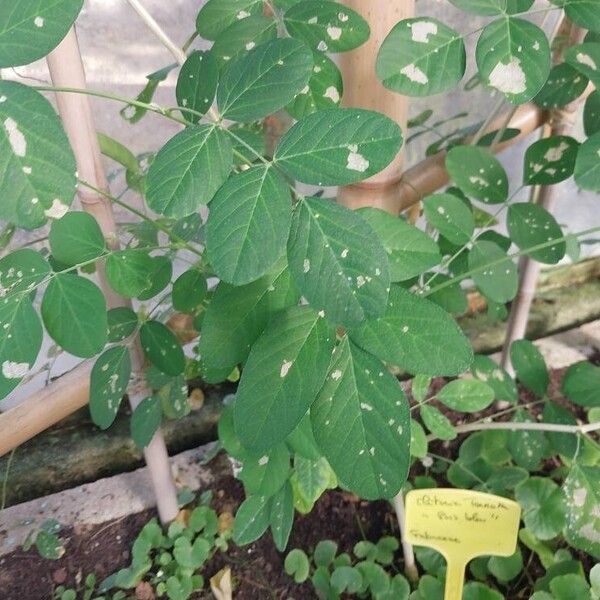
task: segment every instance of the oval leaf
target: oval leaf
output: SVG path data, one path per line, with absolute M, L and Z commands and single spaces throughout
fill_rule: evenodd
M 292 213 L 290 192 L 284 179 L 268 165 L 260 165 L 233 175 L 218 191 L 211 204 L 206 233 L 206 243 L 209 260 L 221 280 L 236 285 L 242 285 L 255 280 L 265 274 L 284 253 L 289 233 Z
M 218 70 L 213 51 L 193 51 L 182 66 L 177 79 L 176 92 L 177 103 L 181 107 L 195 111 L 193 114 L 187 110 L 182 110 L 183 117 L 191 123 L 197 123 L 201 117 L 208 111 L 212 104 L 215 96 L 218 79 Z
M 475 243 L 468 256 L 468 267 L 472 274 L 473 281 L 484 295 L 491 300 L 498 303 L 506 303 L 515 297 L 518 287 L 518 275 L 516 266 L 507 256 L 506 252 L 495 243 L 490 241 L 482 240 Z
M 573 174 L 579 143 L 574 139 L 568 136 L 552 136 L 533 143 L 527 150 L 524 159 L 524 183 L 528 185 L 550 185 L 558 183 L 568 178 Z
M 491 387 L 484 382 L 472 379 L 461 379 L 450 382 L 446 385 L 437 393 L 435 397 L 444 404 L 455 411 L 466 412 L 478 412 L 488 407 L 494 401 L 494 393 Z
M 67 266 L 71 266 L 92 260 L 102 255 L 106 249 L 103 235 L 97 222 L 93 216 L 84 212 L 73 211 L 68 213 L 62 219 L 53 221 L 50 229 L 49 240 L 53 258 Z
M 233 150 L 227 134 L 215 125 L 199 125 L 187 128 L 176 135 L 163 146 L 152 163 L 147 176 L 146 195 L 148 206 L 158 213 L 177 218 L 187 216 L 197 211 L 202 204 L 207 204 L 225 181 L 231 170 L 233 159 Z
M 410 459 L 410 417 L 408 403 L 399 383 L 379 360 L 363 351 L 344 338 L 335 351 L 327 378 L 311 410 L 311 419 L 315 437 L 320 448 L 333 468 L 342 485 L 366 499 L 390 498 L 397 494 L 406 480 Z
M 140 338 L 142 347 L 144 352 L 152 364 L 165 374 L 175 376 L 183 373 L 185 366 L 185 359 L 183 351 L 174 333 L 161 323 L 156 321 L 148 321 L 142 325 L 140 332 Z
M 389 272 L 385 251 L 370 226 L 357 214 L 331 201 L 317 198 L 305 198 L 295 210 L 288 246 L 288 259 L 291 273 L 300 291 L 316 310 L 323 310 L 327 319 L 336 324 L 350 324 L 381 315 L 386 308 L 389 284 Z

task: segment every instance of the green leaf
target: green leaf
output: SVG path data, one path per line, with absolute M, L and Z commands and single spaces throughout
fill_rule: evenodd
M 380 171 L 390 163 L 398 152 L 402 143 L 402 132 L 396 123 L 382 114 L 362 109 L 336 108 L 311 114 L 298 121 L 281 139 L 275 151 L 274 162 L 292 178 L 304 183 L 322 186 L 335 185 L 345 185 L 363 180 Z
M 379 360 L 363 351 L 344 338 L 334 353 L 327 379 L 311 409 L 311 419 L 317 443 L 334 470 L 342 485 L 366 499 L 390 498 L 397 494 L 406 480 L 409 465 L 410 427 L 410 417 L 407 400 L 397 381 Z
M 580 72 L 587 78 L 597 87 L 600 85 L 600 74 L 598 73 L 597 66 L 600 65 L 600 43 L 584 43 L 572 46 L 566 49 L 565 54 L 565 61 Z
M 330 58 L 320 53 L 315 53 L 313 57 L 314 63 L 313 71 L 307 85 L 286 108 L 287 112 L 296 119 L 300 119 L 305 116 L 318 110 L 323 110 L 337 107 L 343 94 L 343 85 L 342 76 L 337 66 Z
M 277 37 L 277 30 L 276 21 L 271 17 L 267 17 L 260 14 L 255 14 L 235 22 L 219 35 L 211 49 L 211 53 L 215 56 L 219 69 L 223 69 L 230 60 L 239 58 L 239 55 L 244 54 L 256 47 Z
M 2 201 L 0 205 L 0 218 L 23 228 L 32 229 L 43 225 L 49 218 L 58 219 L 64 215 L 74 196 L 76 180 L 76 165 L 72 150 L 60 121 L 49 102 L 38 92 L 22 84 L 8 81 L 0 81 L 0 186 Z M 0 22 L 5 11 L 17 15 L 21 9 L 11 4 L 0 9 Z
M 302 40 L 314 50 L 337 53 L 354 49 L 366 42 L 370 34 L 369 24 L 356 12 L 339 3 L 325 0 L 313 0 L 309 2 L 297 2 L 285 12 L 283 20 L 287 30 L 291 36 Z
M 473 379 L 459 379 L 446 384 L 440 391 L 436 393 L 436 398 L 444 404 L 453 410 L 463 412 L 478 412 L 488 407 L 494 401 L 494 393 L 491 387 L 484 382 Z
M 313 557 L 314 562 L 317 567 L 328 567 L 334 560 L 336 556 L 338 548 L 338 544 L 331 540 L 320 540 L 315 547 Z
M 327 319 L 336 324 L 346 324 L 359 323 L 366 318 L 380 316 L 385 309 L 390 281 L 386 254 L 374 231 L 358 214 L 327 199 L 315 198 L 305 198 L 295 210 L 288 245 L 288 258 L 290 271 L 299 290 L 315 310 L 322 310 Z
M 49 263 L 42 257 L 40 253 L 28 248 L 22 248 L 14 251 L 0 259 L 0 296 L 4 298 L 8 298 L 22 292 L 19 297 L 28 292 L 34 289 L 39 285 L 47 278 L 51 271 Z
M 291 434 L 286 439 L 286 443 L 292 452 L 298 455 L 295 460 L 304 459 L 311 461 L 316 461 L 322 457 L 315 440 L 309 414 L 307 414 L 301 421 Z M 296 464 L 296 472 L 299 468 Z
M 600 406 L 600 367 L 584 360 L 570 366 L 567 370 L 562 381 L 561 390 L 566 397 L 577 405 L 585 407 L 595 407 Z
M 503 600 L 504 596 L 497 591 L 479 582 L 469 582 L 465 585 L 463 599 L 466 600 Z
M 240 506 L 235 516 L 233 539 L 237 545 L 247 545 L 260 538 L 269 526 L 271 502 L 266 497 L 258 496 L 248 496 Z
M 192 110 L 199 114 L 192 113 L 186 110 L 182 110 L 182 114 L 186 120 L 192 123 L 197 123 L 200 119 L 210 108 L 215 97 L 218 79 L 218 70 L 214 52 L 210 51 L 193 51 L 182 66 L 177 79 L 176 92 L 177 103 L 181 107 Z
M 53 258 L 68 266 L 89 261 L 102 255 L 105 250 L 105 242 L 99 226 L 94 217 L 86 213 L 77 211 L 68 213 L 60 219 L 52 222 L 49 235 L 50 246 Z
M 226 29 L 233 23 L 247 18 L 254 14 L 259 14 L 262 12 L 263 4 L 262 0 L 209 0 L 202 7 L 197 16 L 196 24 L 196 28 L 200 36 L 207 40 L 215 40 Z
M 107 350 L 97 359 L 91 372 L 90 383 L 90 395 L 89 402 L 92 421 L 102 429 L 107 429 L 113 422 L 116 417 L 122 398 L 126 391 L 131 373 L 131 362 L 128 349 L 123 346 L 117 346 Z
M 363 585 L 363 579 L 359 570 L 349 566 L 338 566 L 332 573 L 330 582 L 333 589 L 340 594 L 345 593 L 350 594 L 354 594 L 360 590 Z
M 208 203 L 227 178 L 231 170 L 233 159 L 233 153 L 231 143 L 227 134 L 216 125 L 197 125 L 188 127 L 176 135 L 163 146 L 152 163 L 148 172 L 146 194 L 148 206 L 154 211 L 167 216 L 181 218 L 197 211 L 201 205 Z
M 529 475 L 528 471 L 520 467 L 512 466 L 504 466 L 496 469 L 489 477 L 486 482 L 486 485 L 491 492 L 498 494 L 505 495 L 508 490 L 512 490 L 518 485 L 528 479 Z
M 170 576 L 166 581 L 165 588 L 170 600 L 187 600 L 191 594 L 193 590 L 192 582 L 191 578 L 179 578 L 175 576 Z
M 59 44 L 73 24 L 82 8 L 83 0 L 55 0 L 51 2 L 41 2 L 37 0 L 19 0 L 14 3 L 4 3 L 0 8 L 0 68 L 19 66 L 31 63 L 45 56 Z
M 506 201 L 508 194 L 508 180 L 505 170 L 496 158 L 490 154 L 488 150 L 474 146 L 456 146 L 449 151 L 446 157 L 445 164 L 449 174 L 452 179 L 466 195 L 486 203 L 497 204 Z
M 217 92 L 217 101 L 222 117 L 236 121 L 251 121 L 263 118 L 287 105 L 307 84 L 312 73 L 313 65 L 312 53 L 303 42 L 287 38 L 281 38 L 264 43 L 232 61 L 222 75 Z
M 573 174 L 579 143 L 574 139 L 568 136 L 552 136 L 535 141 L 526 151 L 524 159 L 524 173 L 523 180 L 525 185 L 550 185 L 558 183 L 568 178 Z
M 205 275 L 197 269 L 191 269 L 181 274 L 176 280 L 173 285 L 172 299 L 174 308 L 182 312 L 193 313 L 201 305 L 205 298 L 207 293 L 207 283 Z
M 600 131 L 600 91 L 596 90 L 589 95 L 585 102 L 583 117 L 583 122 L 585 134 L 589 137 Z
M 547 436 L 554 451 L 568 458 L 574 458 L 578 451 L 578 441 L 576 435 L 565 433 L 547 432 Z M 577 422 L 573 414 L 567 409 L 555 402 L 548 400 L 545 404 L 543 410 L 543 423 L 550 423 L 572 425 L 576 425 Z
M 566 16 L 576 24 L 584 28 L 595 32 L 600 31 L 600 15 L 598 12 L 597 0 L 565 0 L 564 4 L 565 8 Z
M 231 368 L 246 359 L 250 350 L 273 316 L 278 312 L 297 303 L 299 295 L 291 280 L 285 261 L 281 261 L 271 273 L 252 283 L 245 286 L 232 286 L 224 282 L 219 283 L 207 309 L 202 323 L 199 352 L 207 366 L 214 369 Z
M 556 264 L 564 257 L 566 250 L 566 243 L 563 239 L 563 233 L 555 218 L 546 209 L 539 205 L 531 202 L 510 204 L 507 215 L 507 227 L 511 239 L 521 250 L 525 251 L 529 248 L 554 240 L 558 240 L 554 245 L 526 253 L 533 259 L 544 264 Z
M 507 446 L 514 461 L 518 465 L 530 471 L 536 470 L 540 468 L 540 463 L 548 450 L 548 444 L 543 431 L 521 430 L 513 430 L 509 432 Z M 533 422 L 532 417 L 523 410 L 519 410 L 511 421 L 518 423 L 529 423 Z
M 261 451 L 272 447 L 286 438 L 306 414 L 325 378 L 335 339 L 333 329 L 323 318 L 307 307 L 292 307 L 269 325 L 253 346 L 241 378 L 234 406 L 234 415 L 236 431 L 245 447 Z
M 580 575 L 572 574 L 566 574 L 553 578 L 550 582 L 550 588 L 553 600 L 570 600 L 574 598 L 585 600 L 591 600 L 590 589 L 584 577 Z
M 547 478 L 537 477 L 532 477 L 515 488 L 515 496 L 523 511 L 523 520 L 527 528 L 531 530 L 538 539 L 545 540 L 551 539 L 558 535 L 565 523 L 565 506 L 561 490 L 554 482 Z
M 269 520 L 274 542 L 277 549 L 282 552 L 286 549 L 294 519 L 294 509 L 292 488 L 290 483 L 288 481 L 272 499 Z
M 388 256 L 390 272 L 390 278 L 392 282 L 405 281 L 423 273 L 441 262 L 441 256 L 436 243 L 424 232 L 400 218 L 394 216 L 383 210 L 369 207 L 360 209 L 357 212 L 373 229 L 381 241 Z
M 142 347 L 145 354 L 153 365 L 166 374 L 173 376 L 183 373 L 185 366 L 185 360 L 183 351 L 174 333 L 164 325 L 157 321 L 151 320 L 144 323 L 140 330 L 140 338 Z
M 485 296 L 494 302 L 503 303 L 510 301 L 515 297 L 518 287 L 518 275 L 516 266 L 503 250 L 495 242 L 483 241 L 476 241 L 468 255 L 468 265 L 469 271 L 473 271 L 472 278 L 476 285 Z
M 57 274 L 51 280 L 46 290 L 42 301 L 41 310 L 42 318 L 47 331 L 54 341 L 66 351 L 76 356 L 86 358 L 93 356 L 102 350 L 106 342 L 108 328 L 106 312 L 106 305 L 103 294 L 95 284 L 89 280 L 73 274 Z
M 527 12 L 533 3 L 533 0 L 449 0 L 454 5 L 464 11 L 478 15 L 486 16 L 499 15 L 503 13 L 512 14 L 520 12 Z
M 588 138 L 579 148 L 575 165 L 574 174 L 575 181 L 579 187 L 585 190 L 596 191 L 600 191 L 600 132 Z
M 600 557 L 600 518 L 598 514 L 598 506 L 600 502 L 598 482 L 600 481 L 600 467 L 587 467 L 574 464 L 563 486 L 566 510 L 566 522 L 565 536 L 570 545 L 592 555 L 597 561 Z
M 482 355 L 475 355 L 471 370 L 472 374 L 478 379 L 486 383 L 493 389 L 496 400 L 508 402 L 514 404 L 517 402 L 518 396 L 517 388 L 513 378 L 492 359 L 490 357 Z
M 141 401 L 132 413 L 130 425 L 132 438 L 136 445 L 141 449 L 147 447 L 160 426 L 162 418 L 162 413 L 161 404 L 159 398 L 155 396 L 151 396 Z
M 431 433 L 441 440 L 451 440 L 456 438 L 457 434 L 451 422 L 434 406 L 424 404 L 419 407 L 420 414 L 424 424 Z
M 291 197 L 285 180 L 268 165 L 260 165 L 233 175 L 218 191 L 211 204 L 206 233 L 206 244 L 210 263 L 221 280 L 236 285 L 242 285 L 256 280 L 270 270 L 278 259 L 284 254 L 289 233 L 292 214 Z
M 243 466 L 239 476 L 244 484 L 246 494 L 270 497 L 278 492 L 288 478 L 290 469 L 290 456 L 285 444 L 281 443 L 273 447 L 263 454 L 246 453 L 242 458 Z
M 410 452 L 411 456 L 418 458 L 424 458 L 427 454 L 428 445 L 425 432 L 423 428 L 419 422 L 411 418 L 411 433 Z
M 387 311 L 381 318 L 369 320 L 349 333 L 353 341 L 382 360 L 398 366 L 413 374 L 418 373 L 435 376 L 444 375 L 450 376 L 460 374 L 468 368 L 473 358 L 471 345 L 451 316 L 438 306 L 405 290 L 399 286 L 391 287 Z
M 297 504 L 301 504 L 302 508 L 298 507 L 301 512 L 305 513 L 310 511 L 315 503 L 328 488 L 337 486 L 337 480 L 330 465 L 324 457 L 313 460 L 304 458 L 300 455 L 296 455 L 294 461 L 294 472 L 291 479 Z
M 570 65 L 566 63 L 561 63 L 552 67 L 549 74 L 546 82 L 533 101 L 542 108 L 558 108 L 566 106 L 578 98 L 584 91 L 589 83 L 587 78 Z
M 140 250 L 124 250 L 111 253 L 106 260 L 106 276 L 110 285 L 119 295 L 131 298 L 139 295 L 145 291 L 152 283 L 152 277 L 154 273 L 154 264 L 153 259 L 146 251 Z
M 542 88 L 547 79 L 550 69 L 550 47 L 545 34 L 542 29 L 530 22 L 522 19 L 506 16 L 492 22 L 485 27 L 477 43 L 476 52 L 476 60 L 481 78 L 491 87 L 496 89 L 505 95 L 510 103 L 521 104 L 533 98 Z
M 0 338 L 0 399 L 6 397 L 19 383 L 33 365 L 41 348 L 43 333 L 39 316 L 33 307 L 29 296 L 24 293 L 19 296 L 5 297 L 0 304 L 0 330 L 3 334 Z M 4 282 L 0 274 L 0 289 L 3 289 Z M 33 252 L 26 250 L 21 250 L 16 252 Z M 7 257 L 0 261 L 2 266 Z
M 413 18 L 402 20 L 395 25 L 380 47 L 376 64 L 377 75 L 385 87 L 399 93 L 410 96 L 427 96 L 440 93 L 454 87 L 462 78 L 465 72 L 466 56 L 463 39 L 457 32 L 436 19 L 430 18 Z
M 184 376 L 182 375 L 170 379 L 168 383 L 160 388 L 158 392 L 158 397 L 160 398 L 162 411 L 165 416 L 170 419 L 179 419 L 190 413 L 191 409 L 188 400 L 188 387 Z
M 50 560 L 59 560 L 65 553 L 65 548 L 61 539 L 55 534 L 42 529 L 37 533 L 35 542 L 36 548 L 41 557 Z
M 416 401 L 420 403 L 427 397 L 432 380 L 431 376 L 421 374 L 417 374 L 411 381 L 411 392 L 413 397 Z
M 513 342 L 510 348 L 510 358 L 518 379 L 526 388 L 540 396 L 545 395 L 549 384 L 549 374 L 543 357 L 540 352 L 534 344 L 528 340 L 523 339 Z
M 432 195 L 425 198 L 423 202 L 424 211 L 427 221 L 452 243 L 458 245 L 466 244 L 470 241 L 474 231 L 475 225 L 473 214 L 469 207 L 459 198 L 452 194 L 442 193 Z
M 308 558 L 302 549 L 294 549 L 289 552 L 285 559 L 284 566 L 285 571 L 288 575 L 293 576 L 296 583 L 302 583 L 308 578 L 310 566 L 309 563 Z
M 137 295 L 138 299 L 145 301 L 154 297 L 166 288 L 171 281 L 173 266 L 171 258 L 165 255 L 151 257 L 151 270 L 148 275 L 149 281 L 148 285 Z
M 173 546 L 173 555 L 179 566 L 185 569 L 195 570 L 202 566 L 209 557 L 211 548 L 208 540 L 199 535 L 192 544 L 188 538 L 181 536 L 176 539 Z
M 127 307 L 118 307 L 108 311 L 107 315 L 108 327 L 108 341 L 113 343 L 122 341 L 133 334 L 138 324 L 137 314 L 131 309 Z

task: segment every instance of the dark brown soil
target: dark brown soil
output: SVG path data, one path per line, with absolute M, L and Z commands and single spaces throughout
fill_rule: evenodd
M 139 530 L 154 514 L 151 510 L 101 525 L 60 532 L 66 547 L 65 555 L 58 561 L 42 560 L 35 550 L 13 552 L 0 560 L 0 600 L 51 600 L 58 584 L 82 590 L 86 575 L 94 573 L 98 581 L 130 563 L 129 550 Z M 374 541 L 387 534 L 398 536 L 397 524 L 391 507 L 386 501 L 366 502 L 349 493 L 336 490 L 327 493 L 318 501 L 313 511 L 305 516 L 297 514 L 288 549 L 298 547 L 310 552 L 319 540 L 332 539 L 337 542 L 341 551 L 350 551 L 355 543 L 363 539 Z M 234 599 L 239 600 L 306 600 L 317 598 L 310 584 L 296 585 L 285 573 L 283 567 L 284 555 L 277 551 L 268 534 L 256 543 L 243 548 L 231 546 L 227 554 L 218 553 L 203 572 L 206 581 L 224 566 L 231 566 L 234 583 Z M 234 514 L 243 498 L 241 484 L 230 475 L 219 478 L 213 487 L 212 507 L 219 513 L 230 512 Z M 532 591 L 529 582 L 544 573 L 535 556 L 524 551 L 528 577 L 523 576 L 504 592 L 511 600 L 529 598 Z M 463 436 L 451 442 L 433 442 L 431 451 L 450 458 L 456 457 Z M 549 397 L 562 403 L 559 385 L 563 370 L 552 372 Z M 527 392 L 521 389 L 520 402 L 524 404 L 536 399 Z M 469 416 L 469 421 L 494 413 L 494 408 Z M 425 473 L 422 465 L 418 460 L 413 467 L 412 476 Z M 591 567 L 590 557 L 571 550 L 576 557 Z M 195 600 L 214 598 L 208 591 L 194 595 Z M 455 423 L 459 422 L 456 414 L 440 406 Z M 147 596 L 140 593 L 130 597 L 142 600 L 152 600 L 153 596 Z M 446 483 L 442 477 L 437 476 L 441 485 Z M 441 381 L 434 381 L 434 386 L 439 387 Z M 395 564 L 401 567 L 399 555 Z M 556 465 L 547 465 L 548 472 Z

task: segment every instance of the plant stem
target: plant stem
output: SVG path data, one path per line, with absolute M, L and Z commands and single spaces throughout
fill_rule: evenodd
M 510 422 L 490 422 L 486 423 L 473 423 L 460 425 L 453 427 L 457 434 L 487 430 L 531 431 L 554 432 L 558 433 L 579 434 L 586 434 L 600 430 L 600 422 L 596 422 L 583 425 L 568 425 L 548 423 Z M 428 442 L 438 438 L 432 434 L 426 437 Z
M 180 65 L 184 63 L 186 59 L 186 55 L 181 48 L 176 45 L 169 37 L 152 16 L 141 3 L 139 0 L 126 0 L 137 13 L 148 27 L 158 38 L 161 42 L 172 54 Z
M 410 581 L 414 583 L 418 581 L 419 575 L 415 560 L 413 548 L 411 544 L 405 540 L 405 513 L 404 496 L 401 490 L 393 499 L 393 504 L 400 530 L 400 536 L 404 559 L 405 574 Z

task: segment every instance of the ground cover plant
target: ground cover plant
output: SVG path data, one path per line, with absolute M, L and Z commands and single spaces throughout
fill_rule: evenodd
M 5 252 L 0 261 L 0 396 L 5 397 L 30 376 L 46 334 L 62 352 L 92 361 L 89 404 L 93 421 L 104 430 L 113 423 L 125 394 L 134 398 L 130 432 L 138 447 L 150 449 L 163 422 L 189 413 L 187 381 L 198 376 L 208 383 L 240 379 L 236 393 L 224 407 L 219 424 L 219 442 L 238 467 L 246 496 L 236 515 L 232 541 L 249 545 L 268 531 L 279 551 L 286 550 L 296 514 L 307 514 L 326 490 L 339 487 L 365 500 L 389 500 L 401 507 L 404 489 L 443 483 L 427 474 L 406 482 L 414 461 L 439 470 L 450 485 L 515 497 L 523 509 L 522 545 L 538 557 L 548 576 L 536 593 L 538 599 L 581 588 L 582 599 L 599 591 L 572 551 L 600 559 L 599 449 L 593 433 L 600 428 L 600 367 L 590 362 L 577 363 L 563 376 L 561 401 L 548 395 L 549 373 L 539 352 L 528 340 L 515 341 L 509 351 L 513 373 L 474 351 L 454 318 L 468 310 L 466 284 L 479 291 L 491 315 L 503 320 L 519 289 L 517 257 L 554 265 L 593 239 L 599 228 L 567 232 L 544 206 L 525 199 L 536 186 L 553 186 L 572 177 L 582 190 L 600 191 L 600 127 L 597 65 L 600 60 L 600 6 L 596 0 L 568 0 L 532 6 L 531 0 L 452 0 L 454 6 L 483 18 L 481 28 L 459 33 L 432 16 L 402 19 L 378 48 L 375 70 L 384 86 L 402 96 L 424 97 L 462 87 L 486 86 L 497 104 L 487 121 L 455 129 L 452 121 L 425 108 L 403 128 L 381 112 L 341 106 L 345 82 L 332 56 L 359 48 L 369 40 L 370 26 L 357 11 L 331 0 L 209 0 L 201 9 L 185 50 L 174 48 L 179 62 L 151 75 L 137 99 L 119 97 L 109 92 L 0 81 L 0 206 Z M 140 157 L 102 133 L 96 144 L 121 168 L 124 188 L 114 195 L 81 177 L 62 121 L 42 93 L 97 95 L 122 105 L 121 118 L 140 128 L 149 110 L 181 125 L 181 130 L 160 149 Z M 386 169 L 406 144 L 433 130 L 439 135 L 426 152 L 443 152 L 450 186 L 420 199 L 424 224 L 371 207 L 352 210 L 334 201 L 329 189 L 358 183 Z M 299 552 L 287 555 L 286 568 L 299 580 L 309 575 L 323 598 L 349 592 L 376 597 L 432 597 L 423 576 L 413 592 L 403 575 L 384 575 L 377 546 L 363 546 L 351 556 L 324 564 L 314 556 L 314 572 Z M 31 0 L 0 7 L 0 68 L 17 67 L 48 55 L 64 38 L 81 10 L 82 0 L 60 0 L 49 8 Z M 553 134 L 530 144 L 523 156 L 523 181 L 511 181 L 492 150 L 520 132 L 508 126 L 515 109 L 528 102 L 547 110 L 559 110 L 583 101 L 584 139 Z M 129 223 L 108 232 L 82 201 L 82 210 L 71 208 L 76 188 L 132 215 Z M 499 586 L 524 570 L 521 548 L 513 558 L 473 562 L 472 576 L 485 582 L 491 572 Z M 283 110 L 295 122 L 268 149 L 262 122 Z M 153 581 L 158 593 L 188 598 L 200 581 L 173 575 L 177 582 Z M 465 433 L 457 454 L 444 469 L 428 446 L 434 440 L 450 441 Z M 151 101 L 158 85 L 179 68 L 173 108 Z M 439 589 L 443 567 L 431 553 L 419 552 L 418 560 Z M 16 231 L 41 229 L 39 244 L 13 247 Z M 501 593 L 477 582 L 464 593 L 470 598 L 495 598 Z M 493 118 L 504 106 L 515 107 L 497 130 L 486 131 Z M 412 406 L 397 379 L 411 376 Z M 213 43 L 211 50 L 193 50 L 196 36 Z M 464 39 L 476 36 L 475 56 L 467 56 Z M 519 399 L 517 382 L 535 396 L 528 403 Z M 476 65 L 476 77 L 464 83 L 467 60 Z M 564 14 L 565 22 L 548 35 L 548 25 Z M 183 319 L 185 331 L 173 327 L 173 312 Z M 414 566 L 405 547 L 407 572 L 414 577 Z M 384 541 L 385 561 L 397 550 Z M 366 559 L 370 566 L 359 569 L 353 559 Z M 135 193 L 144 198 L 142 211 L 135 202 Z M 334 564 L 331 577 L 318 570 Z

